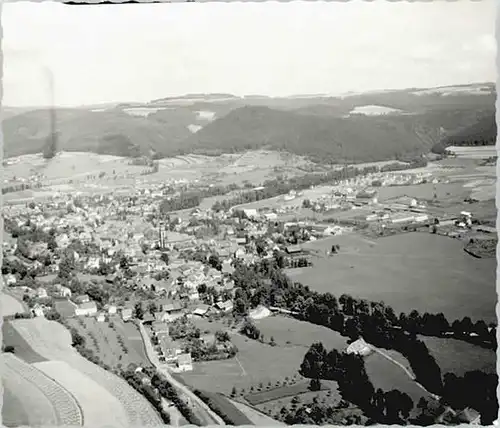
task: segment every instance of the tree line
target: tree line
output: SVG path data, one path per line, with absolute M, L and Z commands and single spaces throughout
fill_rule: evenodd
M 428 161 L 422 157 L 405 164 L 397 163 L 388 164 L 382 167 L 374 166 L 370 166 L 362 168 L 358 168 L 351 166 L 323 173 L 309 173 L 301 176 L 291 177 L 279 177 L 275 179 L 265 181 L 260 189 L 243 192 L 232 198 L 220 201 L 216 201 L 211 208 L 215 211 L 227 210 L 234 206 L 250 203 L 270 198 L 289 193 L 292 190 L 299 191 L 308 189 L 312 186 L 316 186 L 345 179 L 351 179 L 360 176 L 378 172 L 387 172 L 408 169 L 425 166 Z

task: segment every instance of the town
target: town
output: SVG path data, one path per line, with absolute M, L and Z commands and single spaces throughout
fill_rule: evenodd
M 464 243 L 464 250 L 473 256 L 478 250 L 474 243 L 481 242 L 482 257 L 490 255 L 496 245 L 496 230 L 491 222 L 453 204 L 442 204 L 451 196 L 444 191 L 453 179 L 446 167 L 440 175 L 429 167 L 412 169 L 368 166 L 364 168 L 344 168 L 333 177 L 327 173 L 319 183 L 307 186 L 307 177 L 294 189 L 280 195 L 265 186 L 213 190 L 215 186 L 181 180 L 158 184 L 145 182 L 125 195 L 121 192 L 95 194 L 54 192 L 51 197 L 6 205 L 4 211 L 3 275 L 7 295 L 22 303 L 19 312 L 11 313 L 9 319 L 36 318 L 60 322 L 71 331 L 73 343 L 84 357 L 134 382 L 138 374 L 153 367 L 190 395 L 189 373 L 210 362 L 239 360 L 240 345 L 235 335 L 276 346 L 281 339 L 279 331 L 266 338 L 258 328 L 267 319 L 308 319 L 304 307 L 276 293 L 271 284 L 282 281 L 272 273 L 274 268 L 293 278 L 296 272 L 315 271 L 315 265 L 352 253 L 356 239 L 369 243 L 380 237 L 410 234 L 441 235 Z M 211 423 L 219 418 L 231 424 L 252 423 L 252 418 L 270 416 L 265 421 L 301 422 L 304 417 L 251 406 L 262 401 L 250 395 L 238 404 L 238 388 L 223 391 L 234 403 L 230 412 L 222 410 L 229 405 L 220 396 L 195 387 L 192 399 L 205 403 L 216 413 L 211 415 L 201 408 L 180 405 L 164 407 L 160 400 L 160 408 L 169 422 Z M 490 347 L 495 325 L 482 322 L 482 327 L 467 326 L 468 333 L 452 333 L 446 329 L 439 334 L 454 334 L 475 345 Z M 373 343 L 368 345 L 345 324 L 336 329 L 352 339 L 344 344 L 344 352 L 366 356 L 372 353 Z M 360 404 L 347 404 L 343 401 L 332 420 L 338 423 L 363 422 L 367 412 L 359 413 Z M 434 409 L 433 420 L 454 421 L 463 417 L 448 407 Z M 426 188 L 429 195 L 420 199 L 404 195 L 405 189 Z M 196 206 L 204 196 L 213 194 L 218 197 L 210 208 L 202 209 Z M 20 344 L 6 333 L 4 342 L 15 353 Z M 129 349 L 132 339 L 144 344 L 144 349 L 133 351 Z M 402 189 L 401 196 L 384 196 L 384 191 Z M 314 375 L 310 389 L 322 390 Z M 303 372 L 298 378 L 288 388 L 299 387 Z M 278 396 L 280 387 L 268 387 Z M 244 412 L 236 408 L 247 405 Z

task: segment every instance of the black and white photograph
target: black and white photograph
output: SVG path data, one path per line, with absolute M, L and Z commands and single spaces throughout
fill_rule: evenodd
M 498 240 L 496 225 L 496 4 L 495 0 L 449 2 L 323 1 L 70 5 L 57 2 L 7 2 L 2 5 L 2 290 L 2 423 L 4 427 L 83 426 L 87 427 L 353 425 L 494 425 L 498 417 L 496 250 Z

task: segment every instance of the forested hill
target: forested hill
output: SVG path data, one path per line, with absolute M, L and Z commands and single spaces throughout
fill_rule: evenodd
M 342 161 L 359 162 L 412 157 L 428 152 L 439 144 L 449 145 L 461 139 L 484 140 L 491 141 L 496 132 L 494 117 L 496 92 L 493 84 L 479 84 L 443 88 L 384 91 L 338 97 L 326 96 L 312 96 L 277 98 L 261 96 L 239 97 L 222 94 L 193 95 L 174 98 L 161 98 L 149 103 L 130 103 L 100 108 L 56 109 L 59 150 L 82 151 L 125 156 L 152 155 L 158 158 L 194 152 L 209 154 L 218 154 L 260 148 L 285 150 L 321 161 Z M 5 157 L 42 152 L 50 133 L 50 111 L 44 108 L 30 111 L 10 109 L 3 121 Z

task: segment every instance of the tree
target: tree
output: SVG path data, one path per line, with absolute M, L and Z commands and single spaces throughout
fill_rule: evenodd
M 144 316 L 144 311 L 140 302 L 139 302 L 135 304 L 134 309 L 134 317 L 140 320 L 142 320 Z
M 309 385 L 309 389 L 312 391 L 317 391 L 321 390 L 321 382 L 319 378 L 312 378 Z
M 129 268 L 129 263 L 127 258 L 124 254 L 120 259 L 120 268 L 123 270 L 128 270 Z
M 163 252 L 160 257 L 160 258 L 167 266 L 169 263 L 169 257 L 168 253 L 164 252 Z
M 53 158 L 57 155 L 58 136 L 57 132 L 53 132 L 46 140 L 43 150 L 43 158 L 48 160 Z

